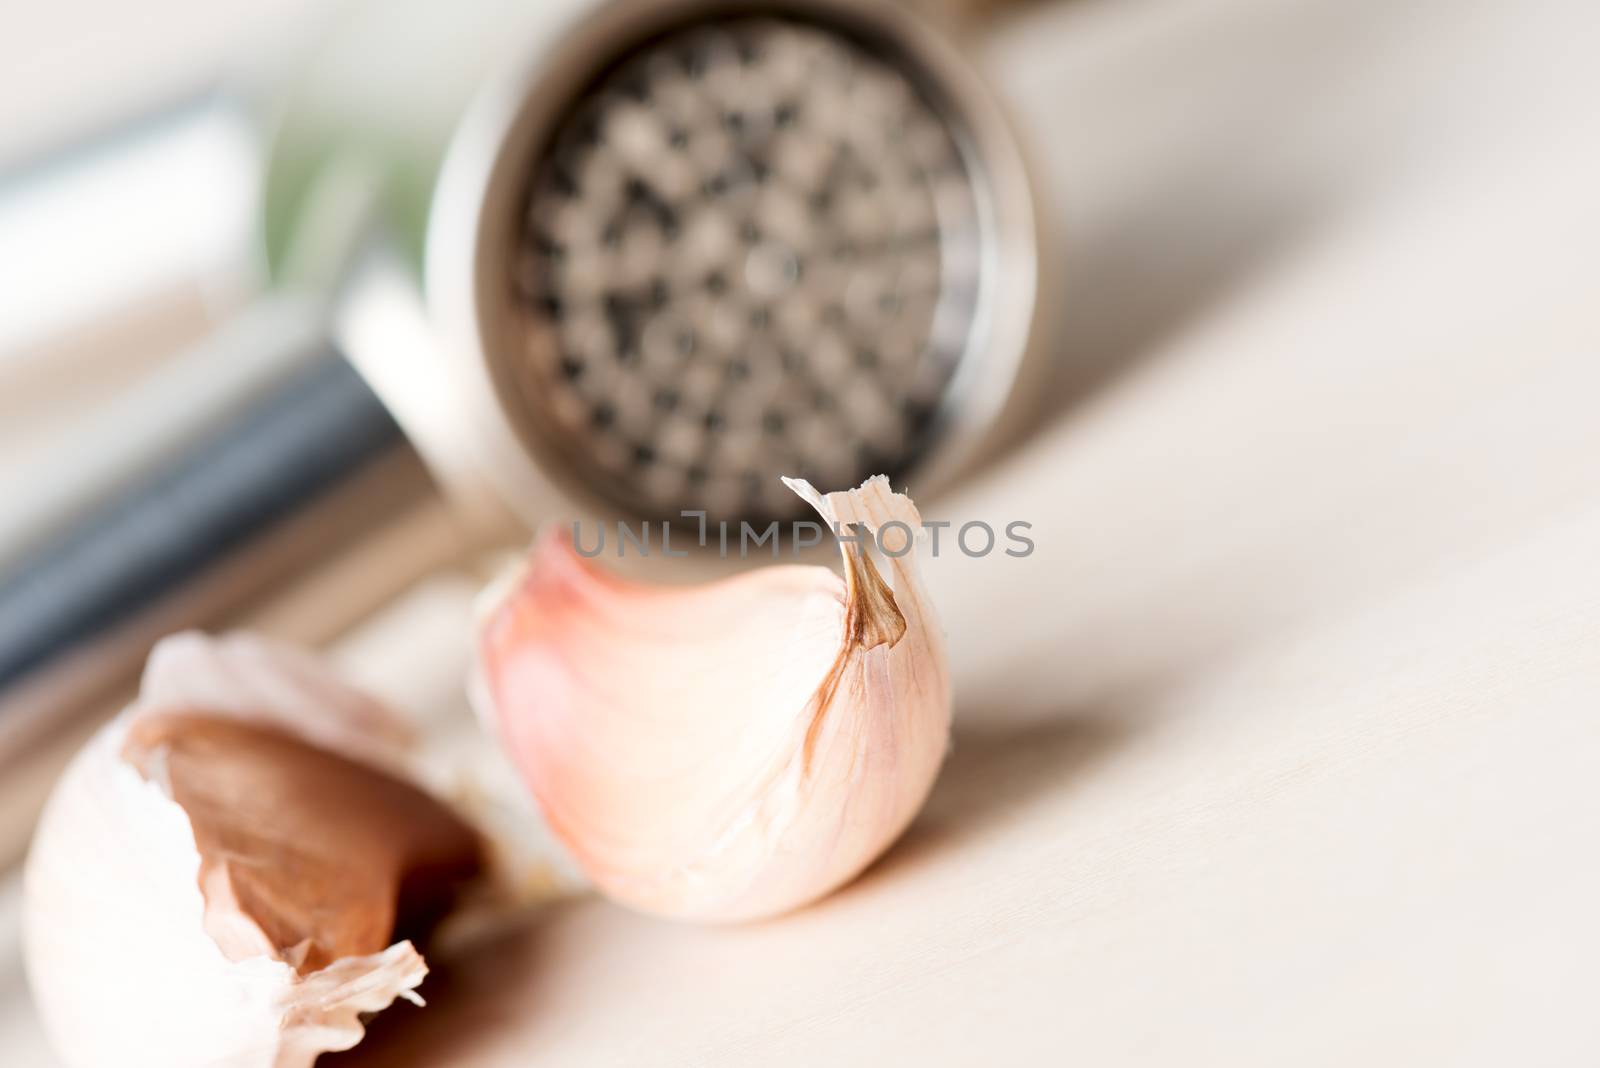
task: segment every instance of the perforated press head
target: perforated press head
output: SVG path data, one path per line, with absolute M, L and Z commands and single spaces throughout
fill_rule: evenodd
M 903 482 L 974 422 L 992 418 L 1015 379 L 1029 323 L 997 329 L 997 315 L 1032 317 L 1031 205 L 1004 204 L 992 146 L 1009 143 L 987 113 L 975 120 L 965 93 L 894 18 L 866 19 L 835 5 L 676 5 L 672 16 L 613 21 L 581 77 L 545 98 L 520 147 L 523 156 L 506 208 L 500 324 L 485 352 L 502 408 L 557 481 L 630 514 L 669 518 L 696 508 L 720 518 L 782 518 L 800 506 L 776 476 L 791 473 L 837 488 L 882 471 Z M 1000 300 L 1006 269 L 1017 275 L 1011 301 Z M 1023 237 L 1021 269 L 1008 231 Z

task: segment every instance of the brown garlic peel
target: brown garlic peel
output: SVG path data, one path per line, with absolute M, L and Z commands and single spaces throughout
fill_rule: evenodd
M 815 566 L 772 566 L 696 588 L 647 587 L 622 581 L 579 557 L 564 536 L 541 541 L 521 577 L 486 611 L 479 646 L 479 698 L 557 836 L 603 893 L 642 911 L 704 921 L 746 920 L 778 914 L 811 902 L 854 877 L 898 837 L 922 805 L 947 749 L 951 700 L 943 643 L 917 574 L 914 552 L 885 560 L 882 572 L 862 546 L 843 543 L 845 578 Z M 821 495 L 803 482 L 788 483 L 829 522 L 875 531 L 895 520 L 921 531 L 915 506 L 879 476 L 850 491 Z
M 320 1053 L 354 1046 L 363 1034 L 362 1018 L 413 994 L 428 969 L 405 933 L 427 927 L 482 868 L 482 848 L 474 831 L 404 777 L 404 727 L 375 702 L 341 684 L 309 657 L 246 636 L 215 640 L 187 634 L 162 643 L 148 668 L 139 700 L 90 742 L 57 786 L 26 865 L 24 941 L 30 980 L 45 1024 L 65 1062 L 74 1068 L 115 1064 L 129 1068 L 308 1068 Z
M 175 712 L 146 715 L 131 723 L 121 755 L 148 780 L 156 781 L 189 818 L 201 862 L 199 880 L 206 903 L 206 929 L 231 961 L 267 954 L 290 964 L 303 977 L 342 959 L 379 953 L 394 941 L 396 932 L 426 932 L 447 910 L 457 892 L 481 872 L 482 854 L 475 832 L 437 801 L 414 786 L 355 760 L 318 748 L 281 729 L 211 715 Z

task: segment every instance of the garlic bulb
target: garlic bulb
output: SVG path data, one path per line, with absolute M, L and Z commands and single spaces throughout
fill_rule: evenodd
M 25 872 L 24 943 L 29 977 L 44 1023 L 64 1061 L 73 1068 L 309 1068 L 321 1052 L 351 1048 L 363 1037 L 362 1018 L 413 994 L 428 969 L 413 943 L 397 935 L 436 920 L 482 863 L 476 833 L 406 779 L 406 730 L 387 710 L 343 685 L 311 658 L 255 639 L 180 635 L 161 644 L 148 664 L 139 699 L 93 739 L 60 780 L 36 835 Z
M 563 534 L 540 542 L 524 572 L 488 607 L 480 634 L 478 697 L 555 833 L 602 892 L 636 909 L 674 917 L 716 921 L 766 917 L 807 904 L 852 878 L 892 843 L 922 806 L 947 748 L 951 698 L 942 639 L 920 583 L 913 551 L 885 558 L 891 590 L 865 545 L 841 539 L 846 577 L 817 566 L 773 566 L 695 588 L 644 587 L 608 575 L 579 557 Z M 922 529 L 917 510 L 880 475 L 854 490 L 820 496 L 807 483 L 785 480 L 828 521 L 874 532 L 894 523 L 889 548 Z

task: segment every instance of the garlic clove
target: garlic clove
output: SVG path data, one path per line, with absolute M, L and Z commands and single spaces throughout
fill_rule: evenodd
M 886 559 L 887 583 L 863 546 L 842 543 L 845 579 L 816 566 L 772 566 L 695 588 L 648 587 L 619 580 L 579 557 L 563 535 L 539 542 L 525 570 L 486 611 L 480 635 L 477 696 L 557 836 L 603 893 L 642 911 L 711 922 L 771 916 L 806 904 L 854 877 L 898 837 L 924 801 L 947 749 L 951 700 L 943 642 L 917 573 L 914 553 Z M 848 492 L 820 495 L 805 482 L 787 482 L 826 519 L 875 531 L 895 521 L 920 534 L 920 519 L 912 502 L 879 476 Z
M 303 655 L 251 638 L 206 639 L 186 634 L 162 644 L 152 658 L 138 700 L 91 740 L 59 782 L 41 822 L 25 869 L 24 948 L 30 981 L 43 1021 L 65 1063 L 74 1068 L 114 1064 L 128 1068 L 309 1068 L 321 1052 L 351 1048 L 363 1037 L 363 1018 L 413 994 L 428 970 L 419 951 L 392 929 L 432 918 L 481 863 L 476 833 L 400 776 L 402 724 Z M 368 738 L 379 760 L 362 759 Z

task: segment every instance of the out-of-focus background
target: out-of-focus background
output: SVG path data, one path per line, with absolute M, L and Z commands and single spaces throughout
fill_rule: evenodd
M 1058 269 L 1040 299 L 1055 318 L 1042 418 L 1016 450 L 933 504 L 935 515 L 1033 520 L 1039 553 L 1005 575 L 956 558 L 933 570 L 958 682 L 957 746 L 926 819 L 863 883 L 787 924 L 706 936 L 579 904 L 563 910 L 443 998 L 402 1040 L 381 1030 L 365 1059 L 376 1064 L 615 1063 L 1029 1063 L 1073 1057 L 1092 1063 L 1574 1064 L 1592 1057 L 1600 791 L 1596 790 L 1600 494 L 1600 10 L 1587 0 L 1016 0 L 981 11 L 962 48 L 996 86 L 1034 160 Z M 244 372 L 193 360 L 194 346 L 253 302 L 262 283 L 259 200 L 267 100 L 335 13 L 305 0 L 156 0 L 143 4 L 13 4 L 0 39 L 0 494 L 0 564 L 37 541 L 35 517 L 83 485 L 116 491 L 110 456 L 236 401 Z M 346 482 L 283 548 L 220 565 L 227 610 L 185 603 L 154 622 L 250 625 L 318 646 L 420 716 L 458 708 L 467 604 L 480 577 L 467 524 L 435 495 L 418 460 L 398 452 Z M 149 641 L 143 629 L 6 705 L 0 731 L 0 919 L 0 1062 L 53 1065 L 26 998 L 16 939 L 17 859 L 60 764 L 130 683 L 108 667 Z M 258 588 L 251 575 L 291 557 L 296 583 Z M 544 1007 L 514 1027 L 520 997 Z M 99 709 L 55 722 L 62 705 Z
M 229 110 L 215 108 L 219 88 L 256 74 L 314 21 L 318 4 L 285 2 L 238 2 L 209 5 L 175 2 L 128 10 L 106 4 L 20 5 L 9 14 L 3 68 L 5 105 L 0 113 L 0 165 L 5 176 L 6 290 L 5 349 L 11 362 L 117 309 L 131 309 L 187 285 L 210 284 L 218 271 L 238 272 L 249 247 L 259 147 Z

